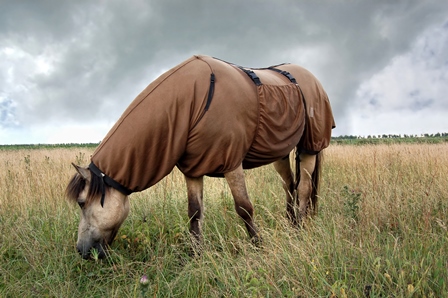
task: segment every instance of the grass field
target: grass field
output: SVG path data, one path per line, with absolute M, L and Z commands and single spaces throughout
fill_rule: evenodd
M 236 214 L 230 192 L 224 180 L 207 178 L 205 182 L 205 200 L 206 212 L 204 226 L 205 250 L 199 258 L 189 258 L 189 245 L 186 189 L 182 175 L 176 170 L 153 188 L 131 195 L 131 212 L 118 234 L 108 259 L 87 261 L 81 259 L 75 249 L 79 216 L 78 207 L 67 202 L 64 197 L 65 186 L 73 173 L 70 162 L 87 165 L 92 148 L 63 148 L 0 150 L 0 297 L 139 297 L 143 294 L 149 297 L 446 297 L 448 290 L 448 143 L 437 144 L 365 145 L 360 146 L 334 145 L 327 149 L 324 162 L 319 215 L 308 223 L 305 230 L 296 230 L 285 219 L 284 195 L 279 178 L 271 166 L 246 172 L 249 191 L 256 210 L 255 218 L 263 237 L 263 246 L 257 249 L 251 245 L 244 226 Z M 145 289 L 138 283 L 143 275 L 148 276 L 149 284 Z

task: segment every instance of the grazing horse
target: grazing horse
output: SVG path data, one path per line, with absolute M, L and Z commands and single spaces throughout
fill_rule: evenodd
M 175 165 L 185 175 L 188 197 L 188 213 L 193 244 L 198 246 L 201 242 L 201 224 L 203 216 L 203 176 L 224 177 L 227 181 L 234 199 L 236 212 L 243 219 L 252 240 L 259 241 L 259 233 L 253 221 L 254 208 L 247 193 L 243 169 L 249 169 L 273 163 L 284 182 L 287 204 L 287 216 L 296 225 L 300 226 L 309 209 L 316 210 L 321 151 L 328 146 L 334 122 L 328 98 L 319 81 L 309 72 L 301 67 L 289 63 L 261 69 L 244 68 L 209 56 L 194 56 L 163 74 L 144 89 L 128 107 L 94 152 L 88 167 L 74 165 L 77 171 L 67 186 L 66 193 L 68 198 L 78 203 L 81 209 L 81 218 L 78 230 L 77 249 L 83 258 L 89 258 L 92 249 L 97 249 L 99 258 L 106 257 L 106 247 L 111 244 L 120 226 L 128 215 L 129 209 L 128 195 L 149 188 L 171 172 Z M 296 148 L 296 174 L 291 170 L 289 155 Z

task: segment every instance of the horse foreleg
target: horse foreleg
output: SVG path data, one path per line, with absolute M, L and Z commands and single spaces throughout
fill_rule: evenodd
M 234 199 L 236 212 L 243 220 L 245 224 L 249 234 L 255 243 L 259 242 L 259 238 L 258 231 L 253 221 L 253 217 L 254 209 L 252 204 L 250 201 L 247 191 L 243 169 L 241 164 L 238 168 L 230 172 L 224 174 L 224 175 L 231 190 L 232 195 Z
M 316 155 L 300 154 L 300 181 L 298 187 L 297 192 L 299 203 L 299 224 L 302 224 L 303 219 L 308 215 L 308 210 L 311 204 L 312 198 L 311 199 L 313 185 L 312 184 L 312 175 L 315 168 L 316 160 Z M 312 206 L 313 209 L 316 206 Z
M 187 186 L 188 198 L 188 215 L 190 219 L 190 233 L 192 237 L 193 245 L 194 249 L 198 249 L 202 242 L 201 226 L 204 215 L 203 200 L 203 177 L 196 178 L 192 178 L 185 176 Z
M 294 194 L 294 181 L 289 159 L 289 155 L 285 158 L 274 162 L 274 167 L 281 177 L 284 190 L 286 194 L 286 213 L 287 217 L 293 225 L 297 225 L 297 218 L 295 214 L 295 210 L 296 198 Z

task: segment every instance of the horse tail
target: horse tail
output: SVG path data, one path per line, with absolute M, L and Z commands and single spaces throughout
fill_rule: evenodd
M 310 195 L 311 211 L 310 215 L 317 215 L 318 211 L 318 197 L 319 185 L 321 174 L 321 165 L 323 157 L 323 151 L 321 151 L 315 155 L 316 160 L 315 165 L 313 172 L 311 176 L 312 190 Z M 299 144 L 296 148 L 295 165 L 295 188 L 297 191 L 300 180 L 300 151 Z
M 294 188 L 296 195 L 297 197 L 298 195 L 297 190 L 299 185 L 300 179 L 300 156 L 301 148 L 300 143 L 296 146 L 295 153 L 295 163 Z

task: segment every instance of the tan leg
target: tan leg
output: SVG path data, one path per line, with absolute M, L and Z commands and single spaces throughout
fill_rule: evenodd
M 283 186 L 286 196 L 286 205 L 287 217 L 291 222 L 292 224 L 297 225 L 297 219 L 295 215 L 295 211 L 296 197 L 294 193 L 294 180 L 290 165 L 289 156 L 287 158 L 279 160 L 274 163 L 274 167 L 281 177 Z
M 299 203 L 299 224 L 302 224 L 302 220 L 308 215 L 308 210 L 310 206 L 311 202 L 312 186 L 313 188 L 312 181 L 312 175 L 315 168 L 316 160 L 316 155 L 300 154 L 300 181 L 298 187 L 297 192 Z
M 253 222 L 253 217 L 254 209 L 252 204 L 247 193 L 244 174 L 243 169 L 241 164 L 238 168 L 233 171 L 224 174 L 225 177 L 231 190 L 232 195 L 234 199 L 236 212 L 243 220 L 250 236 L 254 241 L 254 242 L 258 242 L 259 240 L 257 228 Z
M 201 226 L 204 215 L 203 200 L 203 177 L 196 178 L 192 178 L 185 176 L 187 186 L 188 198 L 188 215 L 190 219 L 190 231 L 193 241 L 193 245 L 195 249 L 199 247 L 202 242 Z

